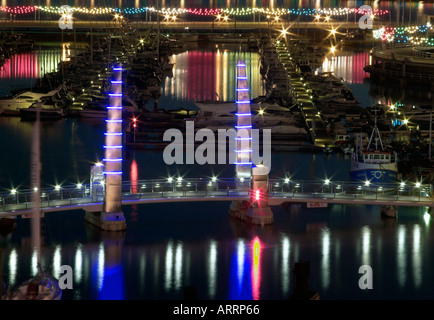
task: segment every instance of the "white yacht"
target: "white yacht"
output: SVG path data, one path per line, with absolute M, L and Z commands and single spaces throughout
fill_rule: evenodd
M 59 93 L 60 88 L 46 92 L 32 91 L 27 90 L 18 93 L 12 96 L 0 97 L 0 113 L 3 115 L 20 115 L 20 109 L 24 108 L 28 108 L 37 102 L 41 101 L 41 98 L 46 97 L 51 97 Z
M 84 109 L 78 111 L 79 116 L 83 118 L 107 118 L 107 108 L 108 100 L 102 100 L 101 102 L 89 103 L 82 108 Z M 128 97 L 124 96 L 122 100 L 123 112 L 125 114 L 130 114 L 140 112 L 140 109 L 135 101 Z
M 251 103 L 251 121 L 253 128 L 264 129 L 268 128 L 272 129 L 274 133 L 290 134 L 294 133 L 299 134 L 305 134 L 307 133 L 305 129 L 296 125 L 297 119 L 288 109 L 277 104 L 265 103 Z M 233 128 L 237 121 L 236 110 L 236 104 L 233 102 L 201 102 L 199 103 L 195 103 L 199 110 L 195 119 L 195 128 L 226 129 Z

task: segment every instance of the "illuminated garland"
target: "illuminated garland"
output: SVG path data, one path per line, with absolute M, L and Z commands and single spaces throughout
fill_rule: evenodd
M 11 14 L 24 14 L 33 13 L 36 9 L 37 11 L 37 7 L 33 6 L 17 6 L 15 7 L 0 7 L 0 11 L 2 11 Z
M 379 39 L 390 42 L 395 41 L 398 43 L 408 43 L 416 45 L 421 45 L 425 43 L 430 46 L 434 45 L 433 37 L 427 37 L 428 32 L 434 30 L 433 26 L 429 22 L 425 25 L 418 26 L 398 27 L 384 27 L 380 29 L 373 31 L 373 36 L 375 39 Z
M 62 14 L 68 12 L 77 12 L 87 14 L 95 15 L 115 13 L 123 13 L 128 15 L 145 13 L 149 11 L 165 15 L 168 14 L 176 15 L 183 14 L 190 14 L 208 16 L 217 15 L 222 13 L 236 16 L 251 15 L 255 13 L 278 16 L 291 14 L 296 15 L 304 15 L 308 16 L 322 14 L 330 16 L 341 16 L 355 13 L 361 15 L 366 14 L 381 15 L 388 14 L 389 10 L 383 10 L 375 9 L 371 12 L 357 8 L 335 8 L 313 9 L 300 9 L 278 8 L 274 9 L 264 8 L 229 8 L 207 9 L 191 8 L 187 9 L 177 8 L 165 8 L 157 10 L 153 7 L 127 8 L 122 9 L 118 8 L 109 8 L 111 7 L 100 8 L 70 7 L 67 9 L 61 7 L 37 6 L 18 6 L 14 7 L 0 7 L 0 11 L 16 14 L 25 14 L 40 10 L 47 13 Z

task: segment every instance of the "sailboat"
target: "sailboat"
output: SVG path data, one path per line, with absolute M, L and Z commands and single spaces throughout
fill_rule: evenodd
M 58 280 L 54 278 L 51 274 L 42 270 L 40 259 L 41 254 L 40 225 L 41 214 L 40 207 L 40 173 L 41 169 L 40 156 L 40 115 L 39 111 L 40 107 L 38 107 L 37 117 L 35 122 L 31 155 L 31 180 L 34 192 L 33 191 L 31 196 L 32 204 L 32 208 L 31 229 L 33 249 L 36 250 L 38 270 L 38 274 L 23 283 L 16 289 L 12 291 L 9 288 L 4 300 L 60 300 L 62 295 L 62 291 L 59 286 Z
M 350 172 L 351 180 L 376 183 L 394 183 L 397 181 L 398 173 L 398 160 L 397 153 L 386 150 L 383 146 L 381 135 L 377 126 L 377 118 L 375 113 L 375 122 L 373 130 L 371 134 L 369 142 L 366 148 L 363 147 L 362 135 L 357 135 L 356 140 L 356 148 L 352 154 Z

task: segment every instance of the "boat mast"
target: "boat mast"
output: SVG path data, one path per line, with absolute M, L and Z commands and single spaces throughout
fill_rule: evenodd
M 375 139 L 375 146 L 375 150 L 378 150 L 378 141 L 380 142 L 381 150 L 383 150 L 383 146 L 381 138 L 381 135 L 377 126 L 377 114 L 378 110 L 376 107 L 373 111 L 375 115 L 375 119 L 373 131 L 372 131 L 368 145 L 368 151 L 370 147 L 373 139 Z M 375 138 L 374 137 L 375 135 Z
M 40 274 L 40 268 L 41 255 L 40 251 L 41 247 L 40 232 L 40 219 L 41 215 L 40 206 L 40 174 L 41 170 L 40 155 L 40 111 L 41 105 L 39 104 L 37 108 L 37 118 L 33 130 L 33 137 L 31 153 L 31 195 L 32 207 L 31 228 L 32 242 L 33 250 L 36 250 L 37 258 L 38 274 Z

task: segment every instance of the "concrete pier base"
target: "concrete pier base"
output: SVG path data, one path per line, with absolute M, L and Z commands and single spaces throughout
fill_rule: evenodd
M 126 230 L 127 226 L 126 225 L 125 216 L 124 218 L 123 212 L 112 213 L 94 212 L 86 212 L 85 217 L 85 221 L 96 226 L 101 229 L 107 231 L 121 231 Z
M 232 201 L 229 210 L 229 216 L 233 218 L 239 219 L 245 221 L 246 219 L 246 213 L 248 209 L 249 205 L 250 204 L 246 201 Z
M 247 210 L 246 217 L 246 221 L 252 224 L 258 225 L 262 225 L 273 224 L 274 222 L 273 213 L 270 207 L 251 207 Z

